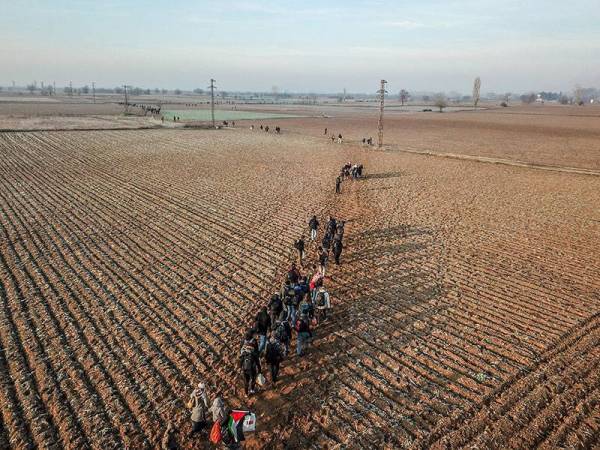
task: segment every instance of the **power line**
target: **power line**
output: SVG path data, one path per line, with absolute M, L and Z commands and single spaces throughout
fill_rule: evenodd
M 378 123 L 378 148 L 382 148 L 383 144 L 383 123 L 384 105 L 385 93 L 387 92 L 385 89 L 386 80 L 381 80 L 380 89 L 378 92 L 380 95 L 380 111 Z
M 128 112 L 128 94 L 127 90 L 128 86 L 127 85 L 123 85 L 124 89 L 124 93 L 125 107 L 125 112 Z
M 211 113 L 212 123 L 212 127 L 215 128 L 215 124 L 214 105 L 214 89 L 217 87 L 213 84 L 217 81 L 211 78 L 211 81 L 210 79 L 211 84 L 209 87 L 211 91 Z

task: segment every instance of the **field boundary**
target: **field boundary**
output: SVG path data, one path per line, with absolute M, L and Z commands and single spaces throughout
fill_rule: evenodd
M 522 161 L 472 155 L 449 153 L 443 153 L 427 150 L 422 150 L 406 149 L 390 146 L 385 150 L 392 152 L 398 151 L 408 153 L 428 156 L 432 156 L 473 161 L 492 164 L 499 164 L 517 167 L 567 173 L 572 173 L 584 175 L 600 176 L 600 170 L 589 169 L 564 166 L 559 166 L 530 163 Z

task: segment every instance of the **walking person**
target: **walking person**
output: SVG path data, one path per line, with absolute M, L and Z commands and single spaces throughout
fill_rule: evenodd
M 339 175 L 336 179 L 335 186 L 335 192 L 336 194 L 340 194 L 341 192 L 341 182 L 342 182 L 340 177 Z
M 326 289 L 321 285 L 315 292 L 314 298 L 315 298 L 316 312 L 317 324 L 327 319 L 327 312 L 331 307 L 330 296 Z
M 327 135 L 328 128 L 325 128 L 324 131 L 324 135 Z
M 288 271 L 287 277 L 288 281 L 292 284 L 296 284 L 298 281 L 301 275 L 296 265 L 296 263 L 293 263 Z
M 327 229 L 331 234 L 332 236 L 335 235 L 335 234 L 337 230 L 337 222 L 335 218 L 331 217 L 330 217 L 327 225 Z
M 223 421 L 227 417 L 227 413 L 228 409 L 223 400 L 222 399 L 222 395 L 219 393 L 213 401 L 212 405 L 209 410 L 212 415 L 213 422 L 219 422 Z
M 256 317 L 256 321 L 255 328 L 259 339 L 258 348 L 258 353 L 261 355 L 265 348 L 267 340 L 267 336 L 271 329 L 272 324 L 270 315 L 268 313 L 267 307 L 263 306 L 259 312 Z
M 340 258 L 342 253 L 343 247 L 342 240 L 340 239 L 336 239 L 333 244 L 333 252 L 335 260 L 336 265 L 340 265 Z
M 302 315 L 298 320 L 296 324 L 297 338 L 297 356 L 303 356 L 308 340 L 312 337 L 312 333 L 310 329 L 310 321 L 307 315 Z
M 341 144 L 342 144 L 342 137 L 341 133 L 339 134 L 338 135 L 338 143 Z
M 310 237 L 311 241 L 315 241 L 316 240 L 319 223 L 316 216 L 317 215 L 313 215 L 311 219 L 309 221 Z
M 299 239 L 295 241 L 294 246 L 296 249 L 298 253 L 298 257 L 299 265 L 302 266 L 303 264 L 304 252 L 305 246 L 304 235 L 302 235 Z
M 283 350 L 279 341 L 273 335 L 269 341 L 267 345 L 265 355 L 265 359 L 269 368 L 273 385 L 276 384 L 280 368 L 280 364 L 283 359 Z
M 274 294 L 271 298 L 268 306 L 270 312 L 272 329 L 275 329 L 276 322 L 280 315 L 283 310 L 283 303 L 279 294 Z
M 192 429 L 189 436 L 195 435 L 194 434 L 203 430 L 207 424 L 207 415 L 209 404 L 208 396 L 207 396 L 204 383 L 199 383 L 197 387 L 191 394 L 188 406 L 191 410 L 191 415 Z
M 275 338 L 284 345 L 284 354 L 286 357 L 289 353 L 292 333 L 290 323 L 288 320 L 288 317 L 285 311 L 281 313 L 281 315 L 276 323 L 275 334 Z
M 261 369 L 259 354 L 254 341 L 253 336 L 249 333 L 247 333 L 245 341 L 240 353 L 240 367 L 242 371 L 244 379 L 244 389 L 247 396 L 251 395 L 255 393 L 256 377 L 262 372 Z
M 286 319 L 294 323 L 296 315 L 295 304 L 295 291 L 294 287 L 288 278 L 282 289 L 282 294 L 284 308 L 284 312 L 286 315 Z
M 319 269 L 322 276 L 323 277 L 325 277 L 325 271 L 328 258 L 328 252 L 321 247 L 319 247 L 319 251 L 318 255 L 319 261 Z
M 328 229 L 324 236 L 322 240 L 322 248 L 327 251 L 329 251 L 331 244 L 332 238 L 333 240 L 333 235 L 329 229 Z

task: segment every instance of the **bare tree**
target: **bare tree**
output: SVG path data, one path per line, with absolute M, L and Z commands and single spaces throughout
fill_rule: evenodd
M 574 98 L 575 104 L 579 105 L 583 105 L 584 104 L 583 95 L 583 89 L 580 85 L 576 85 L 574 91 Z
M 434 106 L 438 107 L 440 113 L 444 111 L 442 110 L 448 106 L 448 102 L 446 97 L 443 93 L 439 93 L 435 95 L 434 100 Z
M 405 89 L 402 89 L 399 93 L 399 97 L 402 106 L 404 105 L 405 101 L 407 101 L 409 94 Z
M 174 94 L 177 95 L 181 95 L 182 91 L 181 90 L 177 88 L 177 89 L 174 90 Z
M 528 104 L 534 103 L 536 101 L 536 97 L 535 93 L 529 93 L 527 94 L 521 95 L 520 98 L 523 103 Z
M 33 94 L 36 89 L 36 84 L 32 83 L 26 86 L 27 90 L 31 93 L 29 94 Z
M 481 81 L 479 76 L 475 78 L 473 88 L 473 96 L 472 94 L 474 108 L 476 108 L 478 105 L 480 99 L 480 95 Z
M 81 92 L 84 94 L 89 94 L 90 89 L 88 85 L 86 85 L 81 88 Z

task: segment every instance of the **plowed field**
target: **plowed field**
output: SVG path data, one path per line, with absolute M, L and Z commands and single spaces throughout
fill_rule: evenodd
M 0 143 L 0 448 L 157 448 L 168 420 L 178 428 L 177 439 L 183 448 L 201 448 L 200 438 L 189 439 L 189 414 L 184 405 L 195 383 L 206 380 L 211 395 L 221 389 L 231 407 L 249 407 L 258 413 L 258 432 L 246 445 L 252 448 L 454 448 L 593 447 L 599 445 L 600 279 L 600 178 L 392 152 L 375 152 L 356 145 L 332 145 L 320 137 L 310 138 L 292 132 L 276 135 L 239 129 L 218 131 L 174 130 L 3 133 Z M 342 266 L 330 268 L 327 281 L 334 303 L 334 319 L 316 328 L 316 340 L 305 358 L 284 360 L 281 385 L 246 401 L 236 367 L 241 335 L 250 318 L 278 287 L 293 256 L 292 245 L 313 213 L 347 220 Z M 333 194 L 333 179 L 346 160 L 364 163 L 367 177 L 343 183 L 341 196 Z

